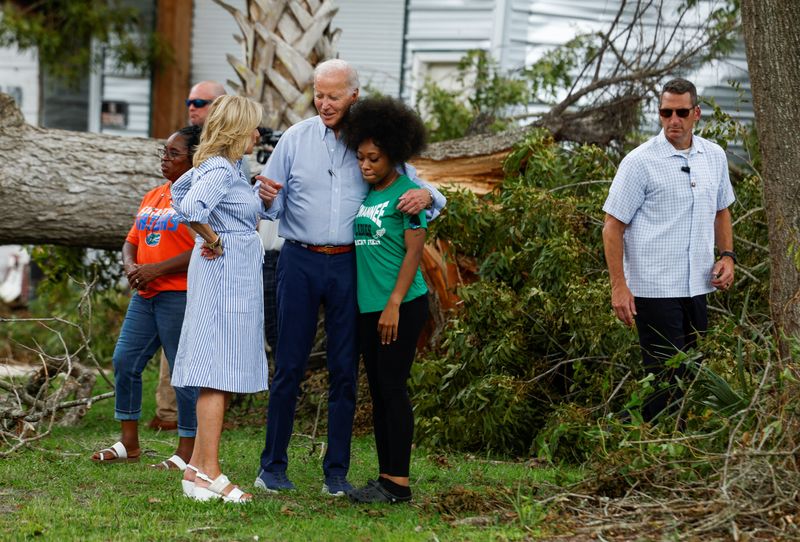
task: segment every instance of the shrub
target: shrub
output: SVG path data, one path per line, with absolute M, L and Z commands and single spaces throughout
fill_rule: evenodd
M 449 240 L 457 254 L 475 259 L 479 280 L 458 289 L 463 302 L 445 328 L 441 345 L 413 368 L 412 385 L 419 440 L 437 445 L 514 454 L 535 453 L 548 459 L 580 461 L 593 455 L 605 437 L 601 426 L 619 413 L 636 421 L 641 399 L 652 389 L 640 366 L 640 356 L 634 332 L 617 322 L 610 305 L 610 291 L 602 245 L 603 205 L 619 159 L 617 153 L 596 147 L 555 143 L 547 132 L 535 130 L 517 146 L 505 163 L 506 178 L 501 187 L 482 198 L 464 191 L 450 192 L 446 213 L 431 225 L 432 235 Z M 737 245 L 742 265 L 735 291 L 710 296 L 712 331 L 700 346 L 706 357 L 688 357 L 675 362 L 695 363 L 700 375 L 691 394 L 693 423 L 707 423 L 707 409 L 725 402 L 738 404 L 747 397 L 747 383 L 766 357 L 749 330 L 768 327 L 766 255 L 757 248 L 766 245 L 766 227 L 756 206 L 760 205 L 760 185 L 754 175 L 735 176 L 737 203 L 732 213 L 743 218 L 735 232 L 749 241 Z M 719 417 L 730 411 L 720 408 Z

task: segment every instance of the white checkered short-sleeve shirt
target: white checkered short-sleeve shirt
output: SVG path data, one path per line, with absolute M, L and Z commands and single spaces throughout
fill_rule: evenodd
M 715 290 L 710 284 L 714 258 L 714 223 L 717 211 L 727 208 L 736 200 L 729 177 L 727 159 L 721 147 L 696 135 L 692 136 L 692 146 L 688 155 L 677 150 L 670 144 L 662 131 L 622 159 L 602 210 L 628 225 L 624 234 L 624 272 L 628 286 L 635 297 L 656 298 L 691 297 Z

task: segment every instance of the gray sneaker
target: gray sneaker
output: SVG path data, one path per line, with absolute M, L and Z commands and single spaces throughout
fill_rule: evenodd
M 271 493 L 277 493 L 281 491 L 290 491 L 295 489 L 295 485 L 289 480 L 285 472 L 279 472 L 275 473 L 271 472 L 267 472 L 261 469 L 254 483 L 255 487 Z
M 345 476 L 340 476 L 332 475 L 325 478 L 325 482 L 322 489 L 322 493 L 329 496 L 337 497 L 341 497 L 346 495 L 353 490 L 353 486 L 348 482 Z

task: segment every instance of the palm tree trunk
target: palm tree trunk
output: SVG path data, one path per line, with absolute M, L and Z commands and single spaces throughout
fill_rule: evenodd
M 238 59 L 229 54 L 227 58 L 239 77 L 239 82 L 227 81 L 241 95 L 252 98 L 265 106 L 263 125 L 280 130 L 316 114 L 313 104 L 313 70 L 318 63 L 336 56 L 336 44 L 341 33 L 341 29 L 331 30 L 331 23 L 338 10 L 332 0 L 248 0 L 246 15 L 221 0 L 214 0 L 234 17 L 242 34 L 234 37 L 242 46 L 242 58 Z

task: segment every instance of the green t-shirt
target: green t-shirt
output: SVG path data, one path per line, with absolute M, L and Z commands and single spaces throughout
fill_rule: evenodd
M 406 229 L 427 228 L 427 222 L 424 210 L 417 216 L 410 216 L 396 209 L 399 197 L 408 190 L 420 188 L 406 176 L 402 175 L 388 187 L 382 190 L 370 190 L 357 215 L 354 224 L 354 232 L 357 266 L 357 292 L 359 308 L 361 313 L 383 311 L 394 288 L 401 265 L 406 253 L 404 234 Z M 403 302 L 410 301 L 426 293 L 427 288 L 419 268 Z

